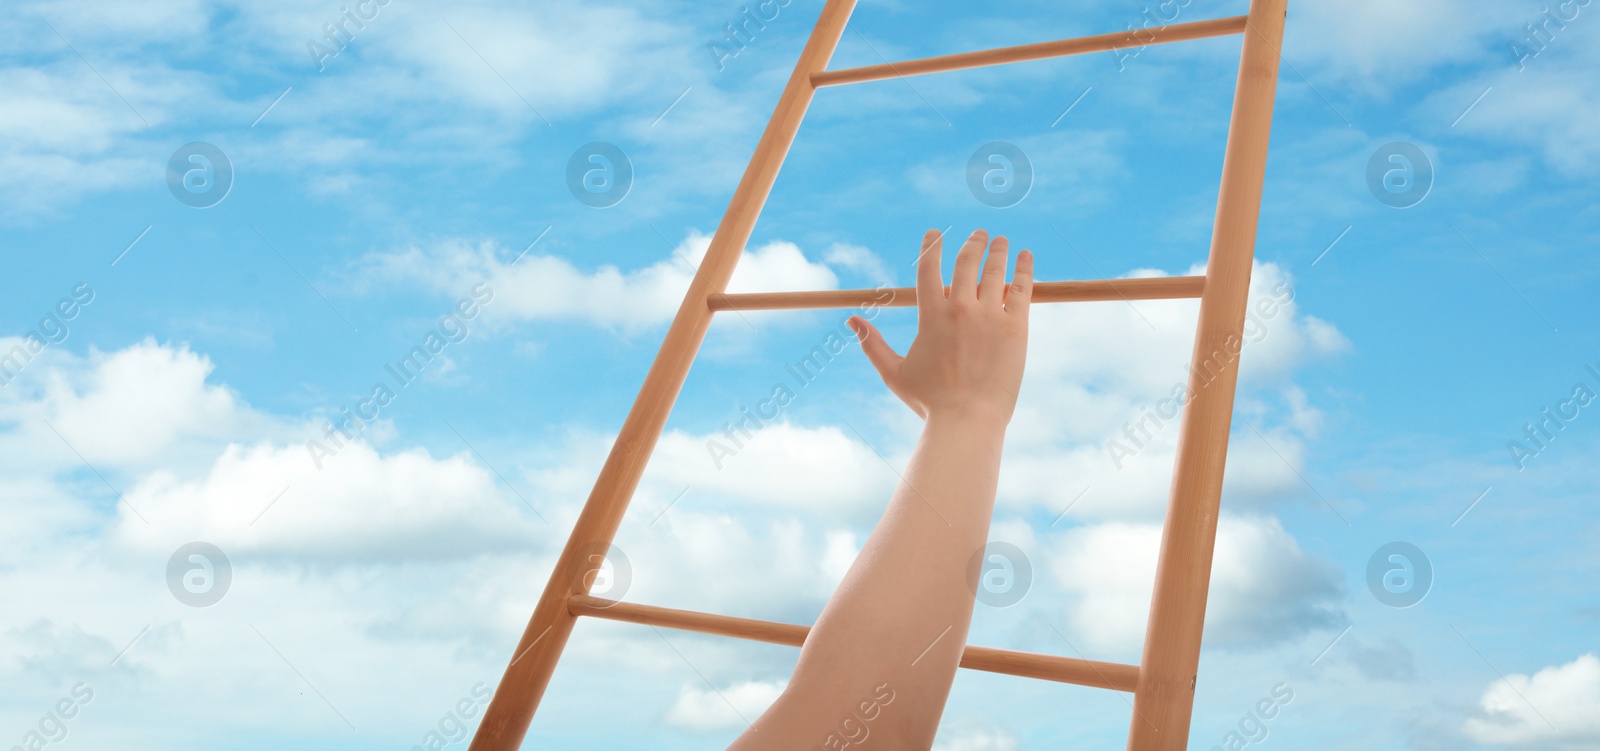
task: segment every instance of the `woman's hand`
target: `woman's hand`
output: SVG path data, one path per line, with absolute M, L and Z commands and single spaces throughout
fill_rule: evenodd
M 894 352 L 874 326 L 858 316 L 848 320 L 861 342 L 863 350 L 890 390 L 926 421 L 976 419 L 1007 424 L 1014 410 L 1025 360 L 1028 312 L 1033 283 L 1033 257 L 1029 250 L 1020 251 L 1012 284 L 1005 283 L 1009 241 L 999 236 L 990 243 L 985 230 L 974 231 L 958 252 L 948 293 L 944 287 L 941 269 L 941 234 L 931 229 L 925 235 L 917 273 L 918 333 L 905 357 Z

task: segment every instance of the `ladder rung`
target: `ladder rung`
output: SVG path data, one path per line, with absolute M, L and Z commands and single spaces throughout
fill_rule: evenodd
M 571 614 L 647 625 L 651 625 L 792 646 L 801 646 L 810 630 L 807 626 L 725 616 L 615 601 L 586 595 L 572 595 L 567 602 Z M 1135 692 L 1139 675 L 1137 666 L 967 645 L 959 665 L 966 668 L 1128 692 Z
M 1236 16 L 1153 28 L 986 50 L 831 71 L 812 73 L 810 80 L 813 86 L 820 87 L 957 70 L 1047 58 L 1198 39 L 1242 33 L 1247 25 L 1247 16 Z
M 1110 280 L 1041 282 L 1034 285 L 1032 301 L 1045 303 L 1200 298 L 1205 284 L 1205 276 L 1179 276 L 1173 277 L 1128 278 Z M 819 291 L 710 294 L 706 300 L 712 311 L 842 308 L 870 305 L 885 307 L 907 307 L 916 305 L 916 288 L 828 290 Z

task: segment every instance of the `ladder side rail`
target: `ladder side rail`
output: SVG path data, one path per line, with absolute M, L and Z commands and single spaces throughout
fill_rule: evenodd
M 1252 0 L 1244 39 L 1219 192 L 1218 203 L 1188 382 L 1191 393 L 1180 435 L 1168 507 L 1127 746 L 1130 751 L 1182 751 L 1186 748 L 1191 719 L 1220 500 L 1237 381 L 1238 363 L 1261 200 L 1287 0 Z
M 809 78 L 827 66 L 853 10 L 856 0 L 828 0 L 764 131 L 701 264 L 668 331 L 523 634 L 472 740 L 469 751 L 515 751 L 519 748 L 576 620 L 566 605 L 571 594 L 586 594 L 593 580 L 588 556 L 602 554 L 610 546 L 709 325 L 713 313 L 706 304 L 707 296 L 725 289 L 816 90 Z

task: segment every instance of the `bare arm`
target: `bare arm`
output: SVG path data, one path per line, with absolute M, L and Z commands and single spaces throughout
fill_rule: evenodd
M 1015 405 L 1025 357 L 1028 304 L 1032 289 L 1032 256 L 1026 249 L 1019 254 L 1013 286 L 1006 285 L 1007 240 L 995 237 L 985 263 L 986 232 L 975 231 L 958 253 L 948 298 L 942 281 L 940 234 L 929 231 L 918 266 L 918 335 L 904 358 L 895 353 L 871 324 L 857 317 L 850 320 L 869 359 L 892 391 L 926 420 L 925 429 L 883 517 L 808 636 L 786 691 L 728 751 L 867 748 L 924 750 L 931 746 L 968 632 L 976 593 L 969 564 L 986 541 L 997 483 L 1004 432 Z

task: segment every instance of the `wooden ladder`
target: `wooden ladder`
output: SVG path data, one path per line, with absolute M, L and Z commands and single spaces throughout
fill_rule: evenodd
M 825 70 L 851 15 L 856 0 L 827 1 L 612 448 L 471 743 L 470 751 L 513 751 L 519 747 L 579 615 L 797 646 L 804 642 L 809 627 L 605 600 L 589 595 L 596 563 L 610 546 L 715 312 L 726 310 L 850 307 L 875 300 L 880 290 L 731 294 L 723 293 L 816 90 L 821 87 L 1235 34 L 1244 36 L 1208 262 L 1205 276 L 1037 283 L 1033 300 L 1047 302 L 1200 298 L 1189 386 L 1141 664 L 1125 665 L 967 645 L 961 667 L 1134 693 L 1128 748 L 1135 751 L 1183 751 L 1188 738 L 1253 257 L 1287 0 L 1252 0 L 1248 15 L 840 70 Z M 896 289 L 892 305 L 915 305 L 915 289 Z

